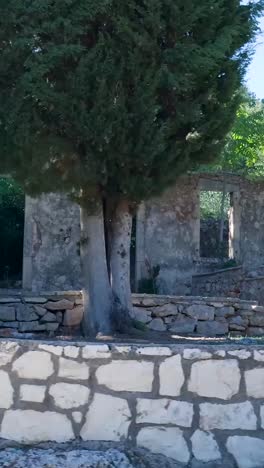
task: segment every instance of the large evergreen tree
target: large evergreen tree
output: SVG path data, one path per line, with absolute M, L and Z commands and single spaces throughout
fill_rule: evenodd
M 250 55 L 245 47 L 255 36 L 262 0 L 244 5 L 238 0 L 81 0 L 0 0 L 0 113 L 1 157 L 0 170 L 9 173 L 22 184 L 27 192 L 34 195 L 55 190 L 66 192 L 80 204 L 82 233 L 81 252 L 84 282 L 85 310 L 85 327 L 95 332 L 106 332 L 110 330 L 113 317 L 117 318 L 131 307 L 129 276 L 129 255 L 131 224 L 131 210 L 139 201 L 159 193 L 176 180 L 177 176 L 197 163 L 214 158 L 222 148 L 223 140 L 233 121 L 239 100 L 238 93 Z M 106 257 L 104 224 L 107 228 L 109 263 Z

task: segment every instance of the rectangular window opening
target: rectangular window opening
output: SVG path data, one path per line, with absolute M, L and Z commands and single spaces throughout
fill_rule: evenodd
M 221 191 L 202 191 L 200 193 L 200 257 L 210 259 L 231 259 L 233 250 L 232 245 L 233 236 L 231 234 L 232 194 Z

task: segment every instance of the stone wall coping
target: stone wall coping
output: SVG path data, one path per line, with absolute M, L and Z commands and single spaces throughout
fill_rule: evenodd
M 217 270 L 213 272 L 203 273 L 193 275 L 193 278 L 197 278 L 206 277 L 215 276 L 219 274 L 223 274 L 227 273 L 231 271 L 236 271 L 243 270 L 243 267 L 241 266 L 237 266 L 239 267 L 233 267 L 221 269 Z
M 258 304 L 257 301 L 249 300 L 244 300 L 234 297 L 227 297 L 223 296 L 219 297 L 207 296 L 183 296 L 163 295 L 141 294 L 134 293 L 133 295 L 132 293 L 132 298 L 137 299 L 147 299 L 145 298 L 155 299 L 166 300 L 171 301 L 169 300 L 177 301 L 182 302 L 180 301 L 187 302 L 198 301 L 209 302 L 207 301 L 214 302 L 220 302 L 218 303 L 226 302 L 224 303 L 229 302 L 239 304 L 239 303 L 244 304 L 250 304 L 254 305 Z
M 264 276 L 258 276 L 256 277 L 248 278 L 244 278 L 243 281 L 251 282 L 256 281 L 262 281 L 264 280 Z

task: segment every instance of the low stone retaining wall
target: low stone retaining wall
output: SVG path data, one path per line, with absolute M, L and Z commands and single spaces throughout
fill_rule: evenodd
M 208 297 L 207 298 L 186 296 L 185 297 L 134 295 L 133 300 L 134 306 L 134 318 L 145 323 L 149 329 L 159 331 L 168 331 L 177 335 L 191 335 L 210 336 L 225 335 L 229 333 L 241 335 L 254 336 L 264 336 L 264 306 L 257 306 L 257 302 L 251 301 L 245 301 L 234 298 Z
M 133 345 L 69 343 L 62 342 L 6 341 L 0 340 L 0 437 L 24 444 L 33 444 L 46 441 L 64 442 L 79 438 L 85 441 L 125 441 L 134 446 L 142 446 L 156 453 L 164 454 L 185 466 L 201 466 L 196 464 L 187 465 L 194 462 L 215 463 L 221 459 L 224 467 L 254 468 L 262 467 L 264 458 L 264 349 L 258 346 L 216 346 L 203 345 L 186 347 L 182 345 L 160 346 L 145 346 Z
M 264 336 L 264 308 L 253 301 L 244 301 L 234 298 L 204 297 L 193 297 L 189 296 L 183 297 L 144 295 L 133 295 L 133 318 L 145 324 L 146 328 L 153 331 L 164 332 L 179 335 L 217 336 L 230 333 L 248 336 Z M 78 292 L 46 292 L 39 296 L 16 295 L 12 297 L 0 296 L 0 336 L 16 336 L 21 333 L 64 334 L 80 333 L 80 325 L 83 315 L 82 294 Z
M 83 315 L 82 296 L 81 292 L 76 292 L 46 292 L 37 296 L 33 295 L 19 294 L 12 296 L 0 295 L 0 335 L 5 335 L 19 333 L 54 333 L 61 330 L 65 327 L 68 328 L 79 327 Z

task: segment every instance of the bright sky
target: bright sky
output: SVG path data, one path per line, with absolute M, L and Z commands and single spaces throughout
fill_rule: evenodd
M 250 91 L 254 93 L 259 99 L 264 99 L 264 16 L 260 23 L 262 31 L 257 40 L 256 48 L 254 58 L 249 68 L 247 79 L 247 85 Z

